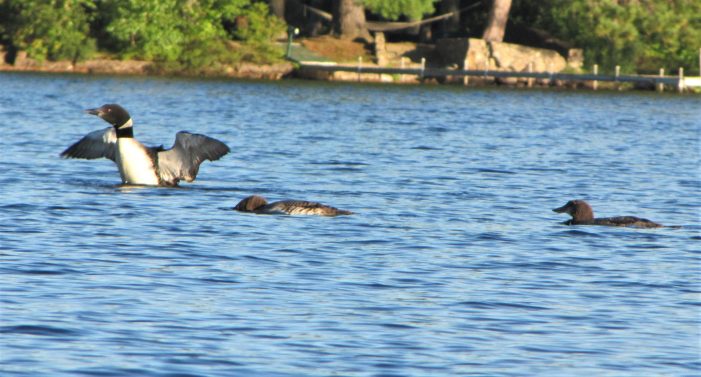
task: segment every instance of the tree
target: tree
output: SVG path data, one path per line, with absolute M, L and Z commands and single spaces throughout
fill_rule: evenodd
M 453 15 L 449 18 L 441 22 L 441 34 L 444 36 L 448 36 L 456 32 L 459 28 L 460 21 L 459 4 L 459 0 L 443 0 L 440 4 L 440 13 L 445 14 L 453 11 Z
M 26 51 L 29 56 L 41 61 L 47 59 L 53 60 L 64 59 L 75 61 L 87 58 L 96 50 L 95 40 L 89 36 L 91 12 L 95 4 L 90 0 L 7 0 L 0 2 L 0 21 L 3 25 L 5 37 L 13 49 Z
M 483 40 L 490 41 L 499 42 L 503 41 L 504 36 L 509 13 L 511 6 L 511 0 L 493 0 L 492 6 L 489 13 L 488 19 L 488 23 L 483 35 Z
M 333 7 L 333 13 L 334 31 L 341 39 L 361 39 L 368 42 L 372 40 L 366 26 L 365 10 L 363 4 L 358 0 L 334 0 Z
M 135 57 L 148 60 L 175 61 L 182 52 L 185 35 L 183 31 L 183 21 L 180 15 L 180 5 L 178 0 L 144 0 L 140 1 L 130 0 L 126 1 L 114 0 L 107 0 L 102 5 L 111 16 L 106 27 L 106 31 L 116 42 L 119 50 L 123 52 L 126 57 Z
M 643 5 L 648 11 L 639 12 L 638 17 L 635 22 L 636 26 L 640 33 L 642 41 L 642 49 L 641 54 L 636 61 L 636 66 L 640 69 L 655 72 L 661 67 L 666 67 L 670 70 L 686 66 L 688 75 L 695 71 L 699 76 L 699 48 L 701 48 L 701 2 L 694 0 L 660 1 L 653 1 L 647 0 Z
M 333 9 L 334 30 L 341 38 L 371 40 L 369 33 L 365 24 L 365 10 L 366 8 L 373 13 L 377 14 L 384 18 L 392 20 L 396 20 L 403 16 L 407 17 L 411 20 L 419 20 L 426 14 L 431 14 L 434 10 L 433 3 L 438 0 L 334 0 Z
M 269 5 L 271 13 L 280 19 L 284 21 L 285 19 L 285 5 L 286 1 L 284 0 L 269 0 Z
M 104 21 L 107 35 L 114 40 L 115 49 L 127 57 L 134 57 L 166 63 L 180 64 L 187 69 L 193 69 L 226 63 L 231 63 L 238 59 L 262 61 L 273 60 L 278 56 L 282 56 L 282 50 L 272 44 L 273 37 L 280 33 L 283 29 L 282 21 L 269 14 L 269 9 L 265 3 L 246 0 L 104 0 L 99 3 L 103 14 L 109 15 Z M 229 42 L 230 38 L 245 42 L 245 46 L 233 51 Z
M 672 72 L 679 67 L 687 67 L 687 73 L 697 72 L 698 62 L 698 49 L 701 44 L 701 3 L 697 0 L 638 0 L 634 1 L 586 0 L 573 0 L 566 2 L 559 0 L 541 0 L 537 2 L 522 0 L 515 0 L 511 12 L 513 20 L 545 31 L 557 38 L 571 42 L 574 46 L 584 48 L 585 64 L 590 67 L 594 64 L 600 65 L 602 71 L 613 72 L 615 66 L 620 65 L 623 72 L 656 72 L 661 67 L 667 68 L 667 72 Z

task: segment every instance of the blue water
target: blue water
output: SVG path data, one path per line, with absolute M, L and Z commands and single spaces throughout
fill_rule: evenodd
M 501 90 L 435 86 L 368 86 L 291 81 L 263 82 L 13 74 L 0 74 L 0 369 L 2 376 L 479 376 L 692 376 L 701 369 L 701 97 L 671 94 Z M 190 130 L 224 140 L 233 151 L 219 161 L 203 163 L 197 181 L 178 188 L 120 188 L 118 171 L 110 160 L 62 160 L 57 154 L 84 135 L 107 125 L 81 110 L 116 101 L 132 112 L 137 137 L 148 144 L 172 145 L 176 130 Z M 271 200 L 296 199 L 320 201 L 358 214 L 335 218 L 251 215 L 230 210 L 241 198 L 257 193 Z M 683 228 L 641 229 L 563 226 L 567 216 L 550 211 L 573 198 L 587 199 L 599 216 L 635 215 Z

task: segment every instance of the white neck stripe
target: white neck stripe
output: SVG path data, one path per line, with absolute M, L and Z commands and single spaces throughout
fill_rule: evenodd
M 133 125 L 132 119 L 130 118 L 129 120 L 120 126 L 116 127 L 119 129 L 132 127 Z

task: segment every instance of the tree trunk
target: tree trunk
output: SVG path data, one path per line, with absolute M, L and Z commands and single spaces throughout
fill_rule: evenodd
M 490 41 L 499 42 L 503 41 L 504 35 L 512 0 L 493 0 L 492 7 L 490 11 L 488 23 L 483 35 L 483 40 Z
M 370 42 L 372 39 L 367 29 L 365 22 L 365 17 L 364 6 L 357 0 L 334 0 L 333 7 L 333 13 L 334 31 L 340 38 L 353 40 L 358 39 L 362 39 L 366 42 Z
M 440 3 L 440 14 L 444 14 L 450 12 L 455 12 L 451 17 L 441 22 L 441 26 L 440 30 L 443 37 L 447 37 L 450 36 L 458 31 L 460 22 L 460 13 L 458 12 L 459 8 L 459 0 L 442 0 Z
M 285 19 L 285 0 L 269 0 L 269 5 L 271 13 L 280 19 L 284 21 Z

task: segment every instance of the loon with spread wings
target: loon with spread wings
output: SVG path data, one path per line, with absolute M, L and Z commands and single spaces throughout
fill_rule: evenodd
M 128 112 L 118 104 L 107 104 L 98 108 L 86 110 L 87 113 L 98 116 L 110 124 L 110 127 L 92 132 L 88 134 L 61 153 L 61 157 L 89 159 L 108 158 L 117 164 L 123 184 L 166 186 L 176 186 L 181 179 L 191 183 L 196 177 L 201 163 L 206 160 L 215 161 L 230 152 L 229 147 L 220 141 L 204 135 L 181 131 L 177 133 L 173 147 L 167 150 L 162 147 L 147 147 L 133 137 L 133 122 Z

